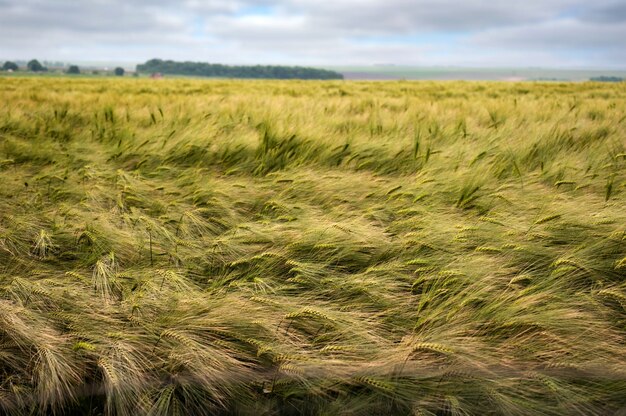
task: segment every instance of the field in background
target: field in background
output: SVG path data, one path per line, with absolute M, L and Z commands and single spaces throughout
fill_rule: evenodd
M 314 68 L 335 71 L 343 75 L 346 80 L 372 81 L 377 80 L 427 80 L 448 81 L 455 80 L 478 81 L 505 81 L 510 82 L 528 81 L 583 82 L 598 78 L 614 78 L 618 80 L 626 80 L 626 70 L 523 68 L 482 68 L 460 67 L 432 67 L 381 65 L 364 66 L 312 67 Z M 135 73 L 135 64 L 120 63 L 87 62 L 80 64 L 80 74 L 67 74 L 68 65 L 62 66 L 51 66 L 48 72 L 26 72 L 24 63 L 20 61 L 21 69 L 16 72 L 0 72 L 0 76 L 7 77 L 48 77 L 97 78 L 114 76 L 113 68 L 118 65 L 126 69 L 126 76 L 150 77 L 152 73 L 162 73 L 155 66 L 152 70 L 145 68 L 143 73 Z M 188 79 L 221 79 L 216 77 L 200 76 L 201 71 L 194 75 L 180 75 L 189 72 L 189 68 L 183 69 L 177 71 L 166 71 L 161 74 L 167 78 Z M 234 73 L 222 79 L 237 78 Z M 249 74 L 238 74 L 239 77 L 250 78 Z M 289 78 L 289 74 L 282 74 L 284 79 Z M 272 78 L 271 74 L 266 74 L 266 78 Z
M 330 67 L 328 68 L 342 73 L 346 79 L 351 80 L 467 80 L 524 81 L 587 81 L 592 77 L 609 76 L 626 78 L 626 71 L 622 70 L 564 69 L 534 68 L 480 68 L 458 67 L 418 67 L 387 65 L 377 66 L 347 67 Z
M 26 78 L 0 79 L 0 414 L 44 413 L 101 415 L 250 414 L 476 414 L 612 415 L 626 407 L 626 88 L 623 84 L 408 82 L 375 83 Z

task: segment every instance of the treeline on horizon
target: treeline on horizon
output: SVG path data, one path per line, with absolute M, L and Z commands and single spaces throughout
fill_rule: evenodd
M 186 61 L 184 62 L 178 62 L 170 60 L 152 59 L 145 63 L 137 65 L 137 72 L 146 73 L 156 73 L 205 77 L 243 78 L 262 79 L 312 79 L 320 80 L 343 79 L 343 75 L 337 72 L 323 69 L 295 66 L 264 66 L 260 65 L 248 66 L 232 66 L 228 65 Z
M 596 77 L 592 77 L 591 76 L 590 81 L 599 82 L 623 82 L 625 78 L 613 76 L 598 76 Z

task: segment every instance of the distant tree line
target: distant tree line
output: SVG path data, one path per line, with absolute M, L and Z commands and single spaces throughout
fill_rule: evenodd
M 64 69 L 58 67 L 63 67 L 67 64 L 61 62 L 51 63 L 57 66 L 50 69 L 36 59 L 32 59 L 26 63 L 25 61 L 19 62 L 26 71 L 33 72 L 49 72 L 59 73 L 63 72 L 70 75 L 82 74 L 81 69 L 76 65 L 70 65 Z M 9 71 L 13 72 L 21 70 L 17 62 L 10 61 L 3 61 L 2 65 L 0 67 L 0 71 Z M 114 76 L 125 76 L 125 70 L 121 67 L 116 67 L 113 71 Z M 93 69 L 90 74 L 97 75 L 101 74 L 99 70 Z M 105 74 L 108 72 L 105 68 Z
M 26 63 L 26 70 L 34 72 L 43 72 L 47 71 L 47 68 L 41 64 L 38 60 L 34 59 Z M 5 61 L 2 66 L 2 70 L 7 71 L 19 71 L 19 66 L 16 62 L 10 61 Z
M 320 80 L 343 79 L 343 75 L 333 71 L 308 67 L 272 66 L 235 66 L 197 62 L 178 62 L 170 60 L 152 59 L 143 64 L 137 65 L 137 72 L 150 73 L 156 73 L 205 77 L 246 78 L 285 79 L 316 79 Z
M 47 72 L 48 68 L 43 65 L 36 59 L 31 59 L 26 65 L 26 70 L 33 72 Z M 2 70 L 7 71 L 18 71 L 19 67 L 17 63 L 10 61 L 5 61 L 2 67 Z
M 620 82 L 624 81 L 624 78 L 613 76 L 599 76 L 597 77 L 592 77 L 591 76 L 590 81 L 601 82 Z

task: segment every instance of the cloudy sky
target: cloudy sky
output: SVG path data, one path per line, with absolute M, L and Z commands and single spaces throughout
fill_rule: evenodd
M 323 65 L 365 65 L 369 64 L 546 67 L 626 68 L 626 0 L 618 0 L 351 0 L 0 0 L 0 60 L 34 58 L 64 61 L 108 61 L 133 63 L 156 57 L 167 59 L 236 63 Z

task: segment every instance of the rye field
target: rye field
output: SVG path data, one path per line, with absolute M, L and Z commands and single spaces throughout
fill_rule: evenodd
M 582 83 L 390 82 L 85 79 L 0 77 L 0 414 L 15 415 L 547 415 L 626 415 L 626 84 Z

